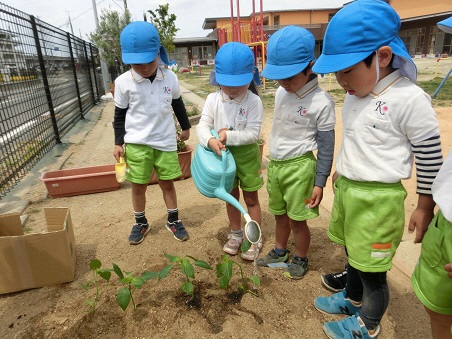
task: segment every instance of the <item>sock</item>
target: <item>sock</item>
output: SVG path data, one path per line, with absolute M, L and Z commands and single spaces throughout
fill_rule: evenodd
M 239 230 L 231 230 L 231 233 L 237 237 L 239 237 L 243 238 L 243 230 L 241 229 Z
M 280 257 L 284 256 L 288 251 L 287 249 L 280 249 L 275 247 L 274 250 L 276 254 Z
M 168 222 L 171 223 L 175 222 L 175 221 L 179 220 L 178 215 L 178 208 L 174 208 L 176 209 L 167 209 L 168 215 Z
M 306 257 L 301 257 L 294 255 L 293 260 L 297 259 L 305 262 L 308 263 L 308 258 Z
M 147 220 L 145 216 L 145 211 L 139 212 L 135 212 L 134 210 L 134 215 L 136 222 L 136 223 L 141 224 L 147 224 Z

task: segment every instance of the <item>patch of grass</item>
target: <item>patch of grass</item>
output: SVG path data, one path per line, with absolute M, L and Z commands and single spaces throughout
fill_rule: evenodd
M 434 107 L 447 107 L 452 106 L 452 77 L 449 77 L 445 82 L 442 87 L 434 98 L 432 98 L 432 103 Z M 419 87 L 421 87 L 427 94 L 432 95 L 436 90 L 444 78 L 436 77 L 429 81 L 421 81 L 417 83 Z

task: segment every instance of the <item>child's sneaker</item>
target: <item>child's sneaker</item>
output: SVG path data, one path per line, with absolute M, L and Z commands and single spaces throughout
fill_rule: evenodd
M 148 232 L 149 232 L 150 228 L 148 224 L 144 224 L 136 223 L 138 224 L 134 224 L 132 228 L 131 233 L 128 239 L 130 244 L 135 245 L 141 243 Z
M 258 257 L 260 250 L 262 247 L 262 241 L 260 240 L 256 245 L 252 244 L 247 252 L 241 254 L 241 257 L 246 260 L 253 261 Z
M 334 294 L 328 297 L 317 297 L 314 302 L 314 305 L 316 309 L 323 313 L 330 314 L 340 314 L 353 315 L 360 310 L 361 304 L 357 305 L 359 306 L 353 304 L 350 299 L 346 298 L 346 293 L 345 289 L 342 291 Z
M 228 242 L 224 245 L 223 250 L 226 253 L 232 255 L 236 255 L 243 241 L 243 237 L 237 236 L 235 234 L 231 233 L 228 236 Z
M 165 227 L 173 234 L 174 238 L 180 241 L 185 241 L 189 239 L 189 237 L 188 233 L 183 225 L 182 221 L 180 220 L 176 220 L 178 221 L 171 222 L 167 222 Z
M 308 270 L 308 263 L 300 258 L 293 258 L 293 259 L 290 265 L 286 270 L 283 275 L 294 280 L 302 279 Z
M 332 274 L 326 274 L 321 276 L 321 281 L 323 286 L 327 289 L 333 292 L 339 292 L 343 290 L 346 286 L 347 282 L 347 263 L 344 268 L 344 271 Z
M 380 333 L 381 328 L 379 324 L 371 335 L 370 331 L 365 327 L 364 322 L 360 319 L 358 312 L 354 315 L 346 318 L 340 321 L 328 322 L 323 325 L 323 329 L 326 335 L 330 338 L 362 338 L 364 339 L 377 338 Z
M 282 256 L 278 256 L 274 249 L 273 249 L 269 251 L 267 255 L 262 258 L 259 258 L 256 262 L 257 266 L 264 267 L 265 267 L 269 264 L 282 262 L 287 263 L 289 259 L 289 251 L 285 251 L 287 252 Z

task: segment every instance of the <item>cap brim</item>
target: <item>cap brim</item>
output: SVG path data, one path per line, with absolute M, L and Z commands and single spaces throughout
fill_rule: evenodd
M 264 68 L 262 72 L 262 76 L 268 79 L 277 80 L 286 79 L 298 74 L 304 70 L 308 65 L 310 61 L 306 62 L 292 65 L 276 65 L 267 63 Z
M 392 65 L 395 68 L 399 69 L 401 74 L 406 77 L 408 77 L 411 81 L 416 82 L 417 76 L 417 69 L 411 57 L 406 50 L 403 41 L 398 37 L 392 41 L 389 45 L 391 48 L 394 55 L 394 59 Z
M 317 61 L 315 63 L 312 70 L 316 73 L 323 74 L 332 73 L 337 72 L 352 66 L 358 63 L 363 60 L 374 51 L 367 51 L 365 52 L 354 53 L 344 54 L 339 54 L 331 55 L 321 54 Z
M 124 53 L 123 51 L 122 56 L 122 61 L 126 64 L 146 64 L 154 61 L 157 55 L 157 52 L 153 52 L 135 53 Z
M 449 18 L 444 20 L 443 20 L 437 23 L 438 28 L 439 28 L 445 32 L 448 33 L 452 34 L 452 17 Z
M 251 73 L 241 74 L 237 75 L 221 74 L 217 72 L 216 75 L 216 81 L 221 85 L 226 86 L 230 86 L 235 87 L 242 86 L 250 84 L 253 78 L 253 74 Z
M 159 53 L 160 60 L 161 60 L 167 65 L 169 65 L 169 60 L 168 55 L 166 51 L 166 50 L 163 45 L 161 45 L 159 50 L 160 54 Z

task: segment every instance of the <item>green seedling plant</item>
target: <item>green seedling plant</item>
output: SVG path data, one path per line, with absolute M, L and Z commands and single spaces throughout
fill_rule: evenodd
M 95 294 L 92 300 L 86 297 L 85 302 L 91 309 L 94 315 L 96 310 L 96 306 L 99 298 L 99 277 L 109 282 L 111 275 L 111 269 L 102 269 L 101 266 L 102 266 L 101 261 L 97 259 L 90 260 L 89 266 L 92 272 L 93 277 L 92 280 L 85 284 L 79 283 L 87 292 L 92 285 L 95 289 Z
M 123 286 L 118 292 L 116 298 L 118 304 L 125 312 L 131 301 L 132 301 L 133 309 L 136 310 L 136 304 L 133 297 L 133 293 L 136 289 L 140 289 L 147 281 L 159 276 L 160 281 L 160 272 L 146 271 L 141 274 L 141 277 L 135 277 L 132 273 L 128 272 L 123 272 L 117 264 L 113 263 L 112 262 L 113 270 L 119 278 L 120 282 Z
M 194 294 L 194 286 L 192 281 L 195 279 L 195 273 L 194 269 L 193 264 L 198 267 L 209 270 L 213 270 L 213 268 L 206 262 L 187 255 L 183 257 L 175 256 L 167 253 L 163 254 L 169 259 L 172 264 L 168 265 L 160 271 L 161 276 L 158 278 L 162 278 L 169 274 L 173 267 L 179 267 L 185 276 L 185 280 L 183 284 L 182 282 L 181 288 L 187 295 L 193 298 Z
M 230 259 L 229 255 L 225 254 L 221 256 L 221 261 L 216 265 L 217 273 L 217 277 L 220 281 L 220 289 L 227 289 L 230 283 L 231 279 L 233 275 L 233 269 L 234 265 L 237 266 L 240 277 L 240 280 L 237 284 L 237 288 L 243 293 L 249 293 L 253 295 L 257 296 L 257 293 L 249 288 L 249 281 L 255 286 L 260 286 L 260 280 L 255 273 L 247 278 L 243 273 L 242 263 Z M 250 249 L 251 243 L 246 239 L 241 246 L 241 251 L 244 253 Z

